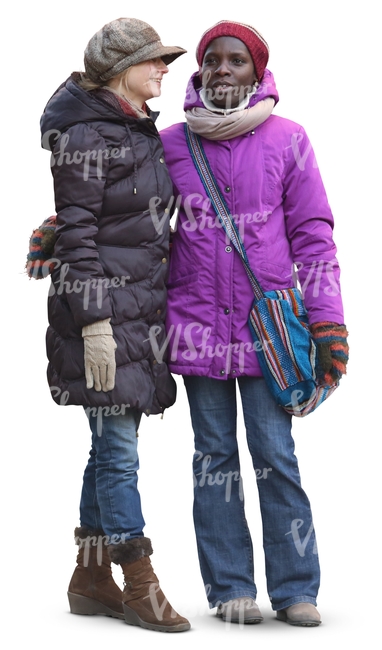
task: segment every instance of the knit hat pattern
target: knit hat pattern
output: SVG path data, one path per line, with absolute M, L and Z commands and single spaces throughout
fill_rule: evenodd
M 221 37 L 233 37 L 239 39 L 245 44 L 249 51 L 254 64 L 256 73 L 259 81 L 262 79 L 269 57 L 269 47 L 267 43 L 260 33 L 251 26 L 241 23 L 224 20 L 219 22 L 204 32 L 197 47 L 196 54 L 198 65 L 201 66 L 203 61 L 204 55 L 210 43 L 215 39 Z
M 85 71 L 88 77 L 95 83 L 105 82 L 116 76 L 129 67 L 159 57 L 167 65 L 187 51 L 177 46 L 164 46 L 161 42 L 159 35 L 149 24 L 134 18 L 119 18 L 107 24 L 91 38 L 86 48 L 84 58 Z

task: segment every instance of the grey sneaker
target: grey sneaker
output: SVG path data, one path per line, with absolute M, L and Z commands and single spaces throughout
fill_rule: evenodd
M 218 607 L 216 615 L 224 621 L 234 623 L 254 624 L 262 622 L 263 618 L 255 600 L 249 597 L 242 597 L 220 604 Z
M 319 613 L 314 605 L 310 603 L 306 603 L 298 603 L 284 609 L 277 611 L 276 616 L 277 620 L 279 620 L 295 626 L 305 626 L 309 627 L 318 626 L 321 622 L 321 618 Z

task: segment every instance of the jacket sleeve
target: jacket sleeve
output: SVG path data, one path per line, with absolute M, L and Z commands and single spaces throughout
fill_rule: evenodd
M 58 261 L 54 277 L 55 292 L 65 295 L 76 324 L 81 327 L 112 316 L 112 312 L 107 287 L 108 283 L 99 260 L 98 250 L 94 239 L 98 231 L 97 222 L 101 214 L 108 163 L 107 148 L 104 140 L 97 131 L 82 123 L 74 126 L 60 136 L 54 147 L 52 161 L 52 168 L 57 216 L 55 255 Z
M 329 321 L 342 324 L 344 319 L 340 287 L 340 270 L 336 256 L 337 251 L 333 239 L 333 218 L 311 144 L 304 130 L 296 125 L 295 131 L 291 133 L 289 142 L 285 147 L 284 190 L 284 210 L 287 234 L 291 247 L 294 265 L 308 314 L 310 323 Z

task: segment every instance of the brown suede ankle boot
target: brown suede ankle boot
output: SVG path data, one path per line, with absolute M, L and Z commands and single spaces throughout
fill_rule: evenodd
M 79 547 L 77 558 L 77 565 L 72 576 L 68 589 L 68 596 L 71 613 L 87 615 L 101 614 L 121 619 L 124 618 L 122 602 L 122 592 L 115 582 L 112 576 L 110 559 L 105 542 L 107 538 L 102 531 L 90 530 L 84 527 L 75 528 L 75 540 Z
M 146 629 L 165 632 L 179 632 L 189 630 L 190 624 L 187 619 L 181 616 L 173 609 L 160 588 L 159 581 L 153 570 L 149 557 L 152 553 L 151 541 L 147 538 L 134 538 L 118 545 L 109 545 L 109 553 L 112 561 L 121 565 L 125 579 L 125 587 L 123 593 L 123 603 L 124 617 L 127 624 L 139 626 Z

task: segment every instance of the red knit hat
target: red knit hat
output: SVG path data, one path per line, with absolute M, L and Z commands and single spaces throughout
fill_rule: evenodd
M 262 78 L 269 58 L 269 47 L 265 40 L 260 33 L 250 26 L 245 24 L 231 21 L 224 20 L 218 22 L 212 27 L 205 31 L 196 49 L 196 56 L 199 67 L 202 64 L 205 52 L 210 42 L 219 37 L 227 36 L 237 38 L 245 44 L 251 55 L 259 82 Z

